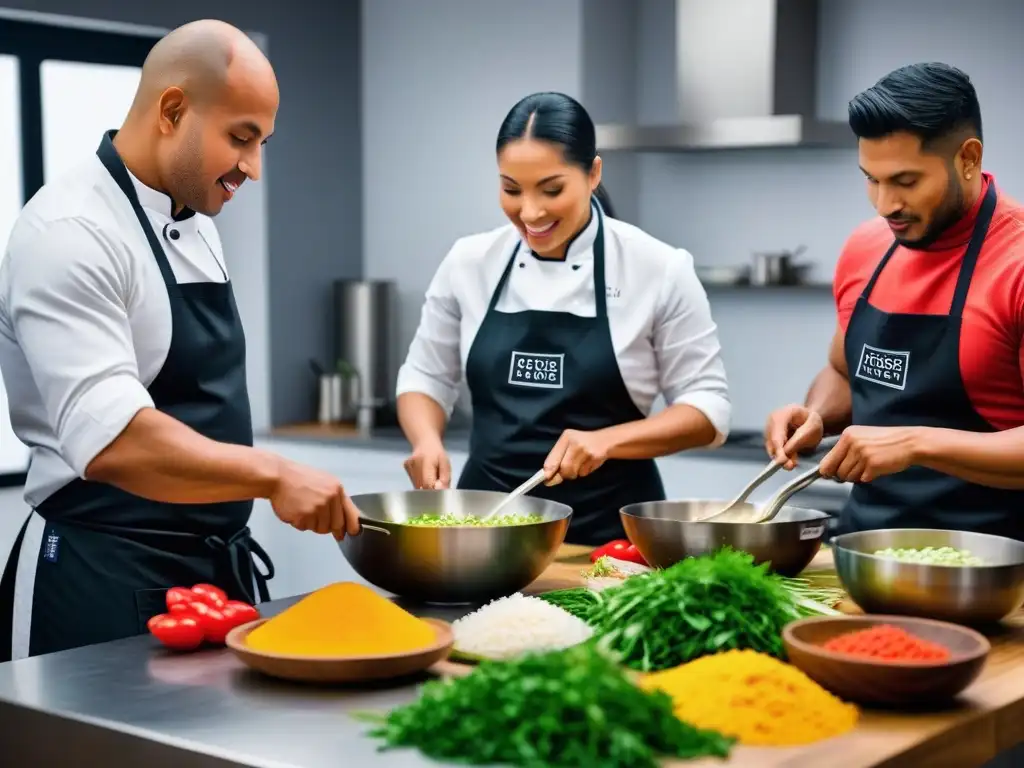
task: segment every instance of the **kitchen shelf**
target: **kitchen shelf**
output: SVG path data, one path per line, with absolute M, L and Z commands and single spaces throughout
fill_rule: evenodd
M 790 285 L 762 285 L 727 283 L 703 282 L 702 284 L 707 292 L 734 292 L 738 291 L 757 292 L 821 292 L 825 291 L 832 292 L 832 283 L 809 283 Z
M 270 429 L 269 433 L 271 437 L 334 438 L 356 438 L 361 436 L 356 425 L 346 423 L 324 424 L 316 422 L 277 426 Z

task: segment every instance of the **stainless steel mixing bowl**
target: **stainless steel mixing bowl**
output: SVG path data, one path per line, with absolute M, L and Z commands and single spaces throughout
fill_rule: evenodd
M 847 533 L 833 538 L 832 544 L 838 577 L 853 600 L 867 613 L 910 615 L 966 624 L 982 624 L 997 621 L 1021 607 L 1024 602 L 1024 542 L 992 535 L 949 530 L 915 529 L 892 529 Z M 945 566 L 902 562 L 871 554 L 885 548 L 921 548 L 930 546 L 964 549 L 986 562 L 984 566 Z
M 543 522 L 517 526 L 471 527 L 426 527 L 401 524 L 406 520 L 423 514 L 484 515 L 508 496 L 499 492 L 460 490 L 412 490 L 401 492 L 356 495 L 351 498 L 368 522 L 387 530 L 390 535 L 366 528 L 356 537 L 345 537 L 338 546 L 358 575 L 382 589 L 412 601 L 449 604 L 481 603 L 517 592 L 535 580 L 553 560 L 567 532 L 572 510 L 566 505 L 524 495 L 504 509 L 501 514 L 530 514 L 543 516 Z
M 825 512 L 784 505 L 773 521 L 762 523 L 700 521 L 729 504 L 727 500 L 701 500 L 697 501 L 667 501 L 633 504 L 622 508 L 620 514 L 628 537 L 652 567 L 667 567 L 687 557 L 704 555 L 726 546 L 750 553 L 757 564 L 770 561 L 772 570 L 787 576 L 796 575 L 810 563 L 820 548 L 828 516 Z

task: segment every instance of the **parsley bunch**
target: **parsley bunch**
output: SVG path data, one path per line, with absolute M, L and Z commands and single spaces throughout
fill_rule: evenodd
M 657 768 L 661 756 L 692 758 L 707 756 L 726 757 L 735 740 L 713 731 L 700 730 L 675 718 L 671 699 L 663 692 L 645 692 L 636 686 L 614 660 L 587 644 L 562 651 L 529 655 L 507 662 L 485 661 L 468 676 L 446 682 L 436 681 L 425 684 L 420 699 L 379 718 L 371 736 L 384 740 L 381 749 L 413 747 L 432 759 L 475 765 L 507 764 L 524 768 L 564 768 L 586 766 L 609 768 Z

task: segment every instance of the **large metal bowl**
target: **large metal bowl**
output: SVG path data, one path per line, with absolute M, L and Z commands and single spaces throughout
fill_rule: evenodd
M 965 624 L 982 624 L 998 621 L 1024 605 L 1024 542 L 993 535 L 950 530 L 916 529 L 892 529 L 847 533 L 835 537 L 832 542 L 837 575 L 854 602 L 868 613 L 911 615 Z M 946 566 L 903 562 L 870 554 L 885 548 L 922 548 L 926 546 L 963 548 L 986 562 L 984 566 Z
M 389 530 L 390 535 L 366 528 L 357 536 L 344 538 L 338 546 L 359 576 L 382 589 L 409 600 L 445 604 L 481 603 L 517 592 L 535 580 L 553 560 L 566 535 L 572 511 L 566 504 L 524 496 L 503 509 L 501 514 L 530 514 L 543 516 L 543 522 L 517 526 L 473 527 L 429 527 L 406 525 L 402 522 L 423 514 L 485 515 L 508 495 L 496 492 L 463 490 L 413 490 L 401 492 L 356 495 L 351 498 L 369 524 Z
M 652 567 L 667 567 L 687 557 L 704 555 L 726 546 L 749 553 L 757 564 L 769 562 L 772 570 L 784 576 L 795 576 L 808 565 L 820 549 L 828 515 L 824 512 L 792 506 L 784 506 L 772 521 L 763 523 L 727 522 L 723 521 L 699 522 L 704 518 L 724 508 L 729 502 L 725 500 L 703 500 L 699 501 L 665 501 L 634 504 L 621 508 L 620 515 L 628 537 Z

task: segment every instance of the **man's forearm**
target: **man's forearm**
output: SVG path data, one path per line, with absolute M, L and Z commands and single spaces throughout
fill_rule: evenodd
M 1012 489 L 1024 489 L 1024 427 L 999 432 L 985 433 L 921 427 L 915 436 L 912 463 L 929 468 L 972 482 L 995 488 Z
M 852 397 L 849 381 L 829 363 L 817 376 L 809 389 L 805 402 L 806 408 L 821 415 L 826 435 L 839 434 L 852 423 Z
M 278 481 L 282 460 L 273 454 L 250 447 L 223 443 L 208 439 L 177 420 L 151 407 L 140 410 L 122 433 L 89 464 L 85 473 L 88 480 L 104 482 L 144 498 L 171 503 L 212 503 L 270 497 Z

